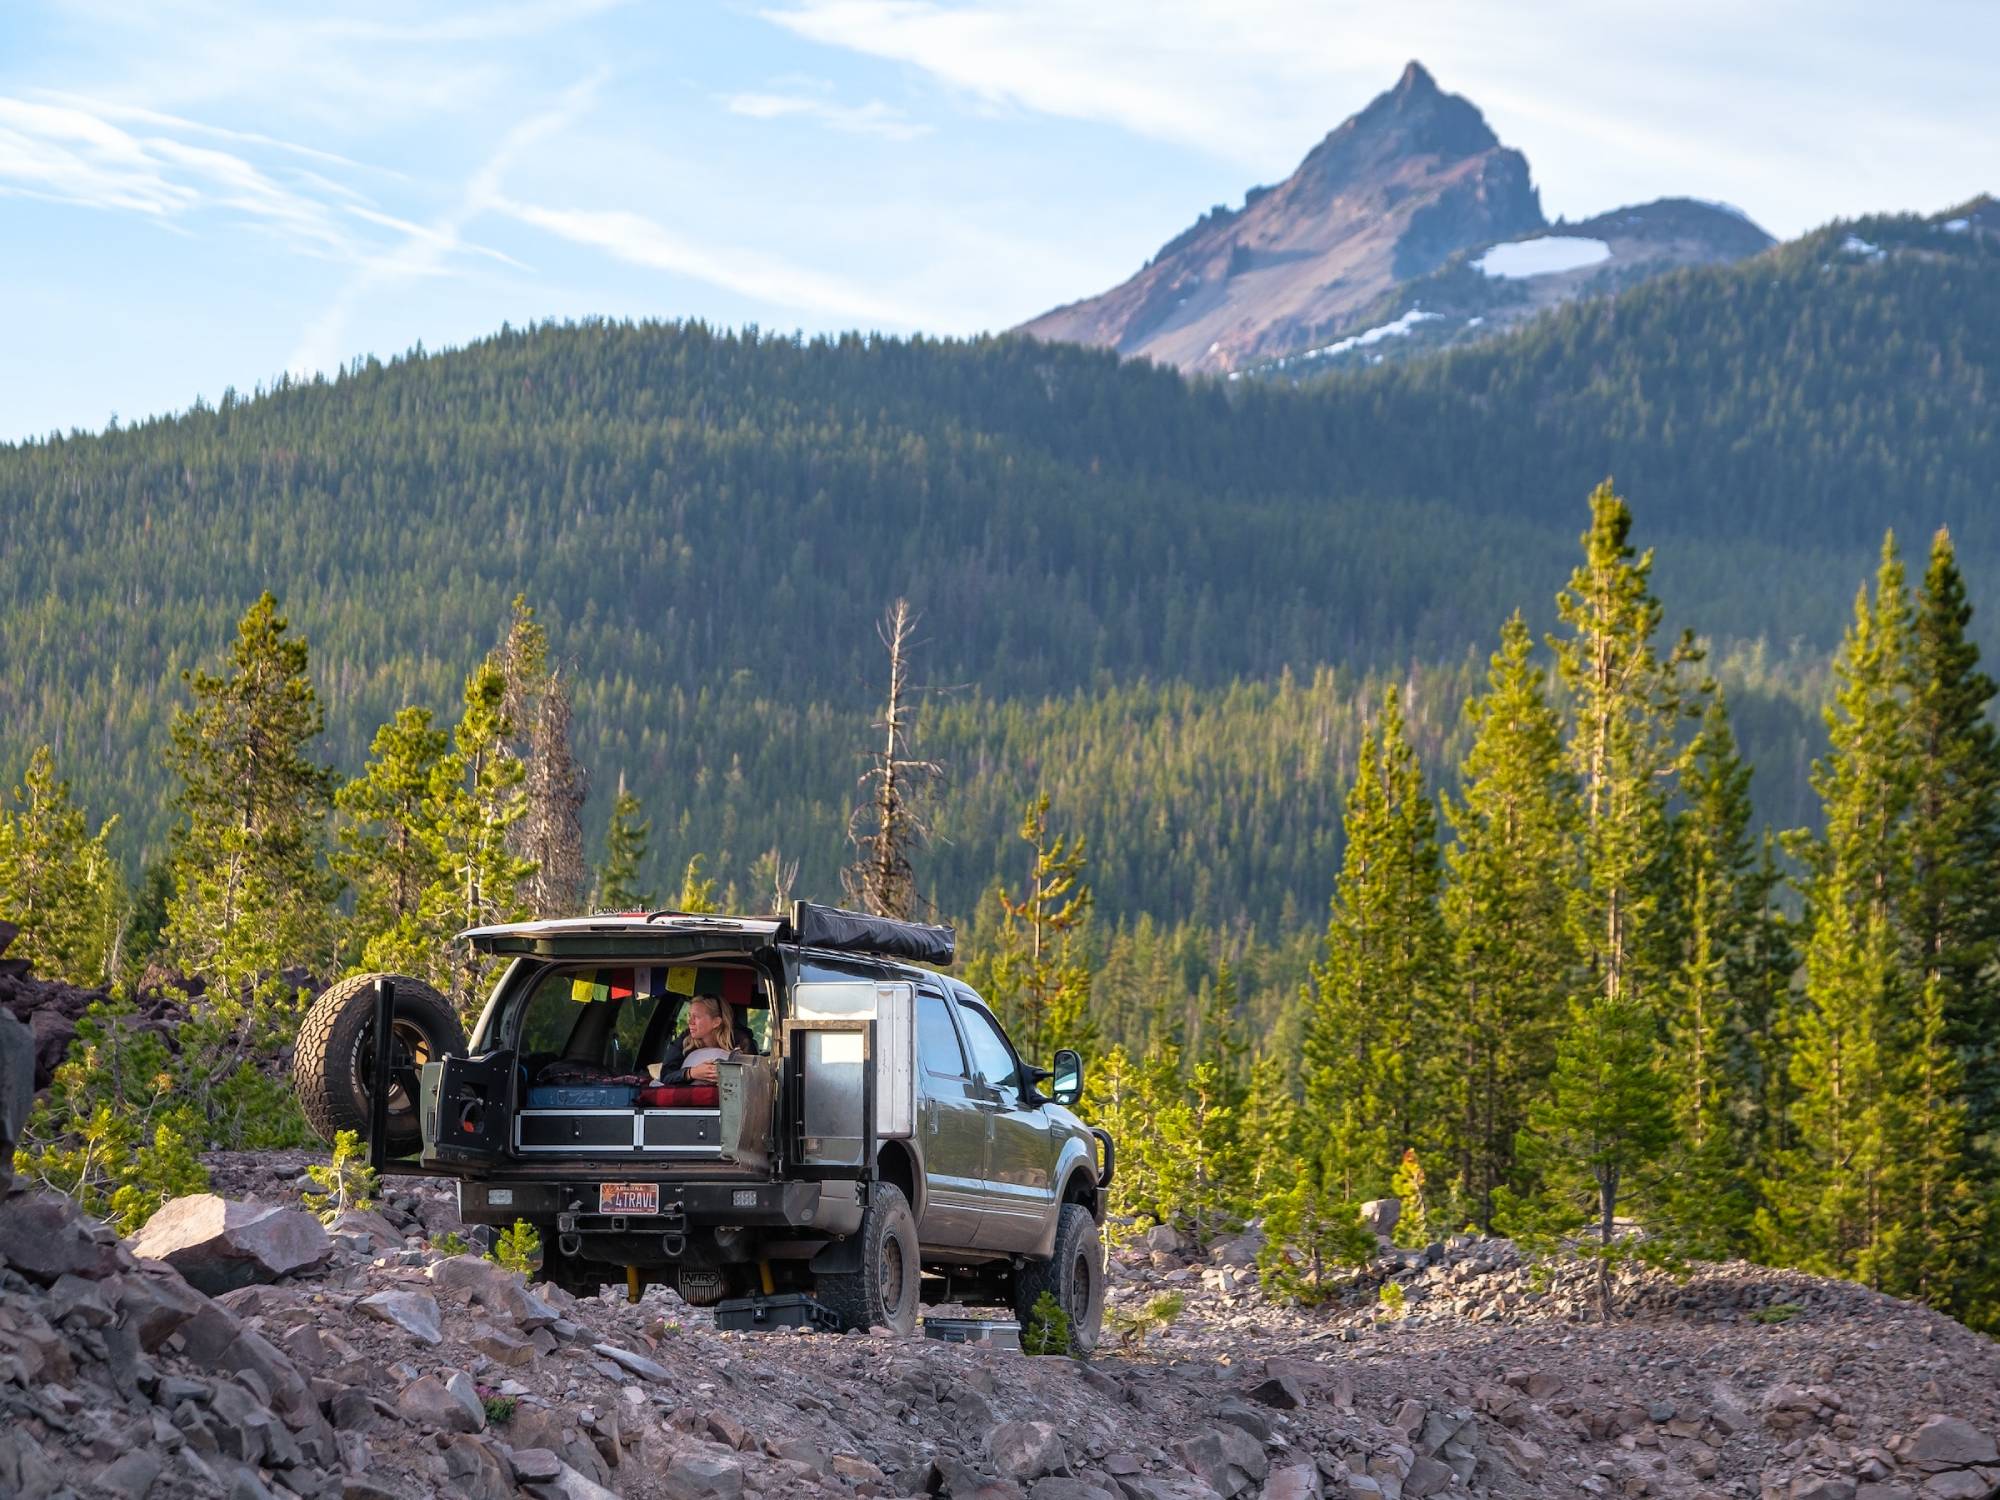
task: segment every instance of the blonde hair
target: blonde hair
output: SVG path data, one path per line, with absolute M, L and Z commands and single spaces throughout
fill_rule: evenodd
M 730 1003 L 722 997 L 709 995 L 697 995 L 690 998 L 690 1010 L 697 1004 L 706 1006 L 716 1018 L 726 1041 L 733 1045 L 734 1033 L 734 1019 Z

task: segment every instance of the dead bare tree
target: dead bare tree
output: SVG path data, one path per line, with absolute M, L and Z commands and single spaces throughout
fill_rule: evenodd
M 571 706 L 568 684 L 559 672 L 551 673 L 543 686 L 532 727 L 524 790 L 528 810 L 516 825 L 519 856 L 534 862 L 535 868 L 522 885 L 522 897 L 536 917 L 570 916 L 582 909 L 587 881 L 580 814 L 588 794 L 588 775 L 574 760 L 570 740 Z
M 876 629 L 890 659 L 889 687 L 883 715 L 872 726 L 882 735 L 882 749 L 868 753 L 869 765 L 858 783 L 867 795 L 849 817 L 849 836 L 857 858 L 842 872 L 845 898 L 873 914 L 907 920 L 915 916 L 918 903 L 912 854 L 930 835 L 922 810 L 925 798 L 943 774 L 941 765 L 912 755 L 910 737 L 914 713 L 910 700 L 916 690 L 909 683 L 909 663 L 916 620 L 906 599 L 895 600 Z
M 750 876 L 752 889 L 768 892 L 770 901 L 769 910 L 775 914 L 783 914 L 790 904 L 791 894 L 799 872 L 799 860 L 785 860 L 776 845 L 753 861 Z

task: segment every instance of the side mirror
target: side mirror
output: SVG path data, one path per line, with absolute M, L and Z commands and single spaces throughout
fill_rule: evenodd
M 1079 1053 L 1071 1049 L 1059 1049 L 1053 1059 L 1051 1096 L 1055 1102 L 1065 1106 L 1072 1106 L 1081 1098 L 1083 1091 L 1083 1064 Z

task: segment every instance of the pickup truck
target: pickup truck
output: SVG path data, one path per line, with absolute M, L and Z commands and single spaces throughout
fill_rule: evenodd
M 460 938 L 504 963 L 467 1043 L 449 1001 L 420 979 L 357 974 L 324 992 L 302 1025 L 293 1077 L 305 1113 L 325 1138 L 350 1128 L 367 1139 L 378 1171 L 443 1174 L 458 1179 L 461 1216 L 470 1225 L 534 1224 L 541 1236 L 545 1276 L 578 1293 L 664 1282 L 692 1305 L 803 1304 L 828 1325 L 913 1332 L 921 1302 L 1012 1307 L 1025 1326 L 1042 1293 L 1054 1294 L 1078 1354 L 1094 1348 L 1103 1315 L 1102 1225 L 1114 1143 L 1071 1113 L 1084 1085 L 1082 1059 L 1065 1048 L 1043 1069 L 1021 1059 L 993 1011 L 968 985 L 937 971 L 953 959 L 952 931 L 798 902 L 787 917 L 625 913 L 482 927 Z M 698 996 L 713 996 L 734 1022 L 734 1043 L 710 1082 L 656 1080 Z

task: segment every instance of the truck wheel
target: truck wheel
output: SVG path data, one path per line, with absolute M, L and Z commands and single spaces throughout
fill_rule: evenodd
M 840 1319 L 843 1328 L 887 1327 L 901 1337 L 915 1331 L 918 1313 L 919 1259 L 915 1218 L 900 1187 L 879 1181 L 870 1188 L 870 1199 L 859 1233 L 861 1244 L 861 1270 L 851 1274 L 821 1274 L 815 1279 L 814 1294 L 818 1301 Z
M 1048 1260 L 1031 1260 L 1014 1273 L 1014 1308 L 1023 1330 L 1030 1326 L 1036 1301 L 1044 1292 L 1053 1294 L 1069 1323 L 1071 1353 L 1085 1357 L 1096 1349 L 1103 1317 L 1104 1293 L 1103 1253 L 1097 1224 L 1088 1209 L 1072 1202 L 1061 1205 L 1053 1253 Z
M 454 1008 L 441 993 L 418 979 L 362 973 L 333 984 L 315 1000 L 301 1027 L 296 1044 L 293 1077 L 295 1094 L 310 1125 L 330 1145 L 339 1131 L 350 1130 L 365 1140 L 369 1134 L 374 1042 L 374 986 L 377 978 L 392 978 L 395 986 L 394 1048 L 396 1069 L 416 1069 L 449 1053 L 463 1053 L 467 1045 Z M 417 1104 L 399 1081 L 391 1084 L 386 1147 L 391 1157 L 411 1154 L 422 1144 Z

